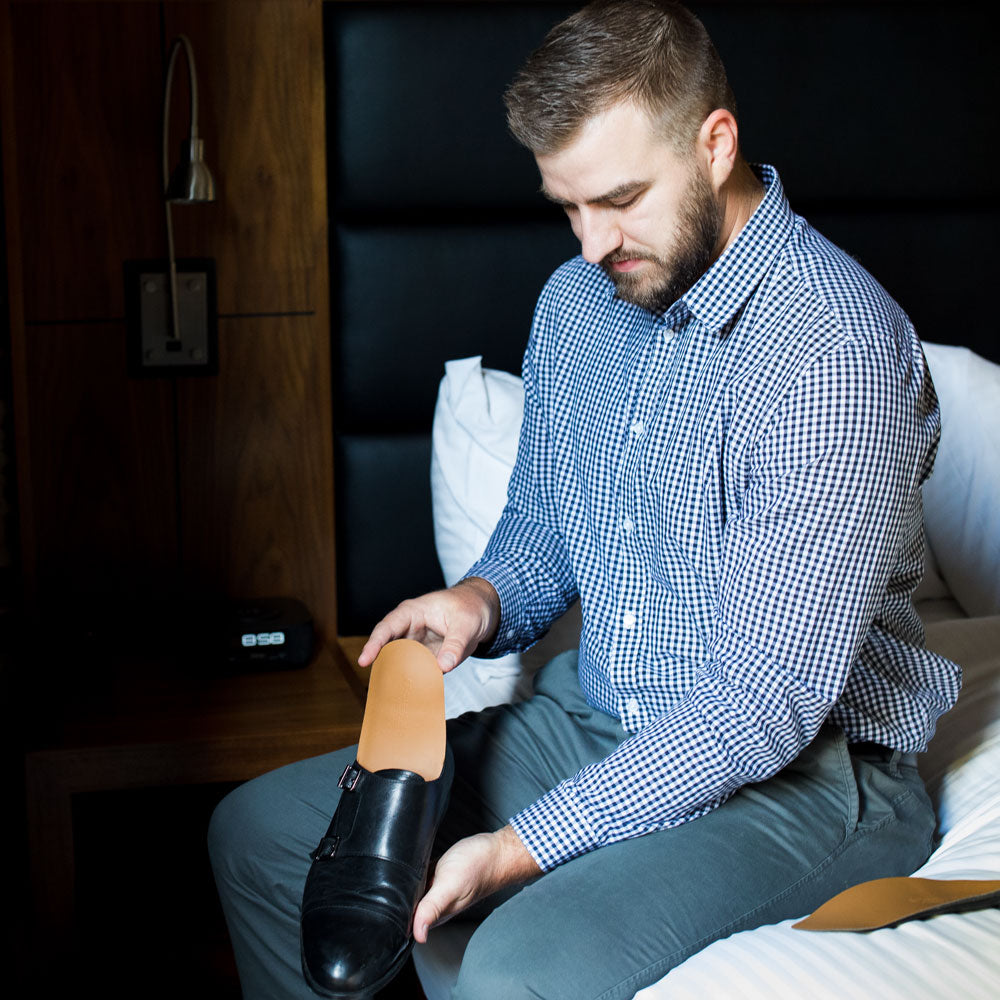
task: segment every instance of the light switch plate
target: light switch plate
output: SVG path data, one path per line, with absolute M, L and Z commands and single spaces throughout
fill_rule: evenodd
M 188 258 L 176 260 L 179 339 L 174 337 L 171 310 L 169 264 L 167 260 L 132 260 L 125 263 L 126 312 L 129 374 L 136 377 L 155 376 L 215 375 L 218 368 L 215 261 L 207 258 Z

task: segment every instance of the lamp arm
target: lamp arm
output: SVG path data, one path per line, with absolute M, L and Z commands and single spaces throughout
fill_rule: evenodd
M 189 139 L 193 141 L 198 138 L 198 127 L 197 123 L 198 109 L 197 81 L 193 50 L 189 39 L 182 34 L 173 39 L 166 72 L 164 91 L 162 149 L 163 187 L 165 193 L 169 183 L 169 164 L 168 160 L 169 138 L 169 114 L 173 74 L 177 55 L 181 47 L 184 47 L 188 71 L 190 98 L 190 130 Z
M 170 179 L 168 154 L 169 142 L 169 118 L 172 81 L 177 54 L 183 45 L 188 71 L 190 98 L 190 124 L 189 149 L 194 149 L 194 144 L 198 137 L 197 120 L 198 103 L 196 73 L 192 46 L 188 38 L 181 33 L 172 43 L 165 77 L 162 129 L 162 144 L 163 192 L 166 197 Z M 170 337 L 175 340 L 180 340 L 176 258 L 170 201 L 165 199 L 166 229 L 167 233 L 170 295 Z

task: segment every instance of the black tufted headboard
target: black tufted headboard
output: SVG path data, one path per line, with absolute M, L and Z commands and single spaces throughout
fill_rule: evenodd
M 397 600 L 443 584 L 433 545 L 429 479 L 431 422 L 444 361 L 482 353 L 485 365 L 518 373 L 535 298 L 549 272 L 578 250 L 563 215 L 540 198 L 533 160 L 506 135 L 501 93 L 526 54 L 573 5 L 546 3 L 336 3 L 324 7 L 328 131 L 337 546 L 338 628 L 341 635 L 363 635 Z M 748 159 L 776 164 L 794 208 L 863 263 L 904 306 L 925 340 L 962 344 L 1000 362 L 1000 339 L 991 309 L 995 283 L 997 209 L 992 185 L 998 88 L 989 33 L 976 3 L 693 3 L 721 53 L 737 96 L 743 149 Z

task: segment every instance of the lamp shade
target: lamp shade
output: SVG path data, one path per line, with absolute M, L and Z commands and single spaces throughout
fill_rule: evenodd
M 203 156 L 203 141 L 199 138 L 191 138 L 182 144 L 180 161 L 171 176 L 165 194 L 167 201 L 175 203 L 186 204 L 210 202 L 215 201 L 215 182 Z

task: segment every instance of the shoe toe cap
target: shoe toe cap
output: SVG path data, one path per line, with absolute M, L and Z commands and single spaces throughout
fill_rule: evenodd
M 401 963 L 409 949 L 409 938 L 405 931 L 378 914 L 324 908 L 305 914 L 302 920 L 302 969 L 315 992 L 335 996 L 363 995 L 377 986 Z

